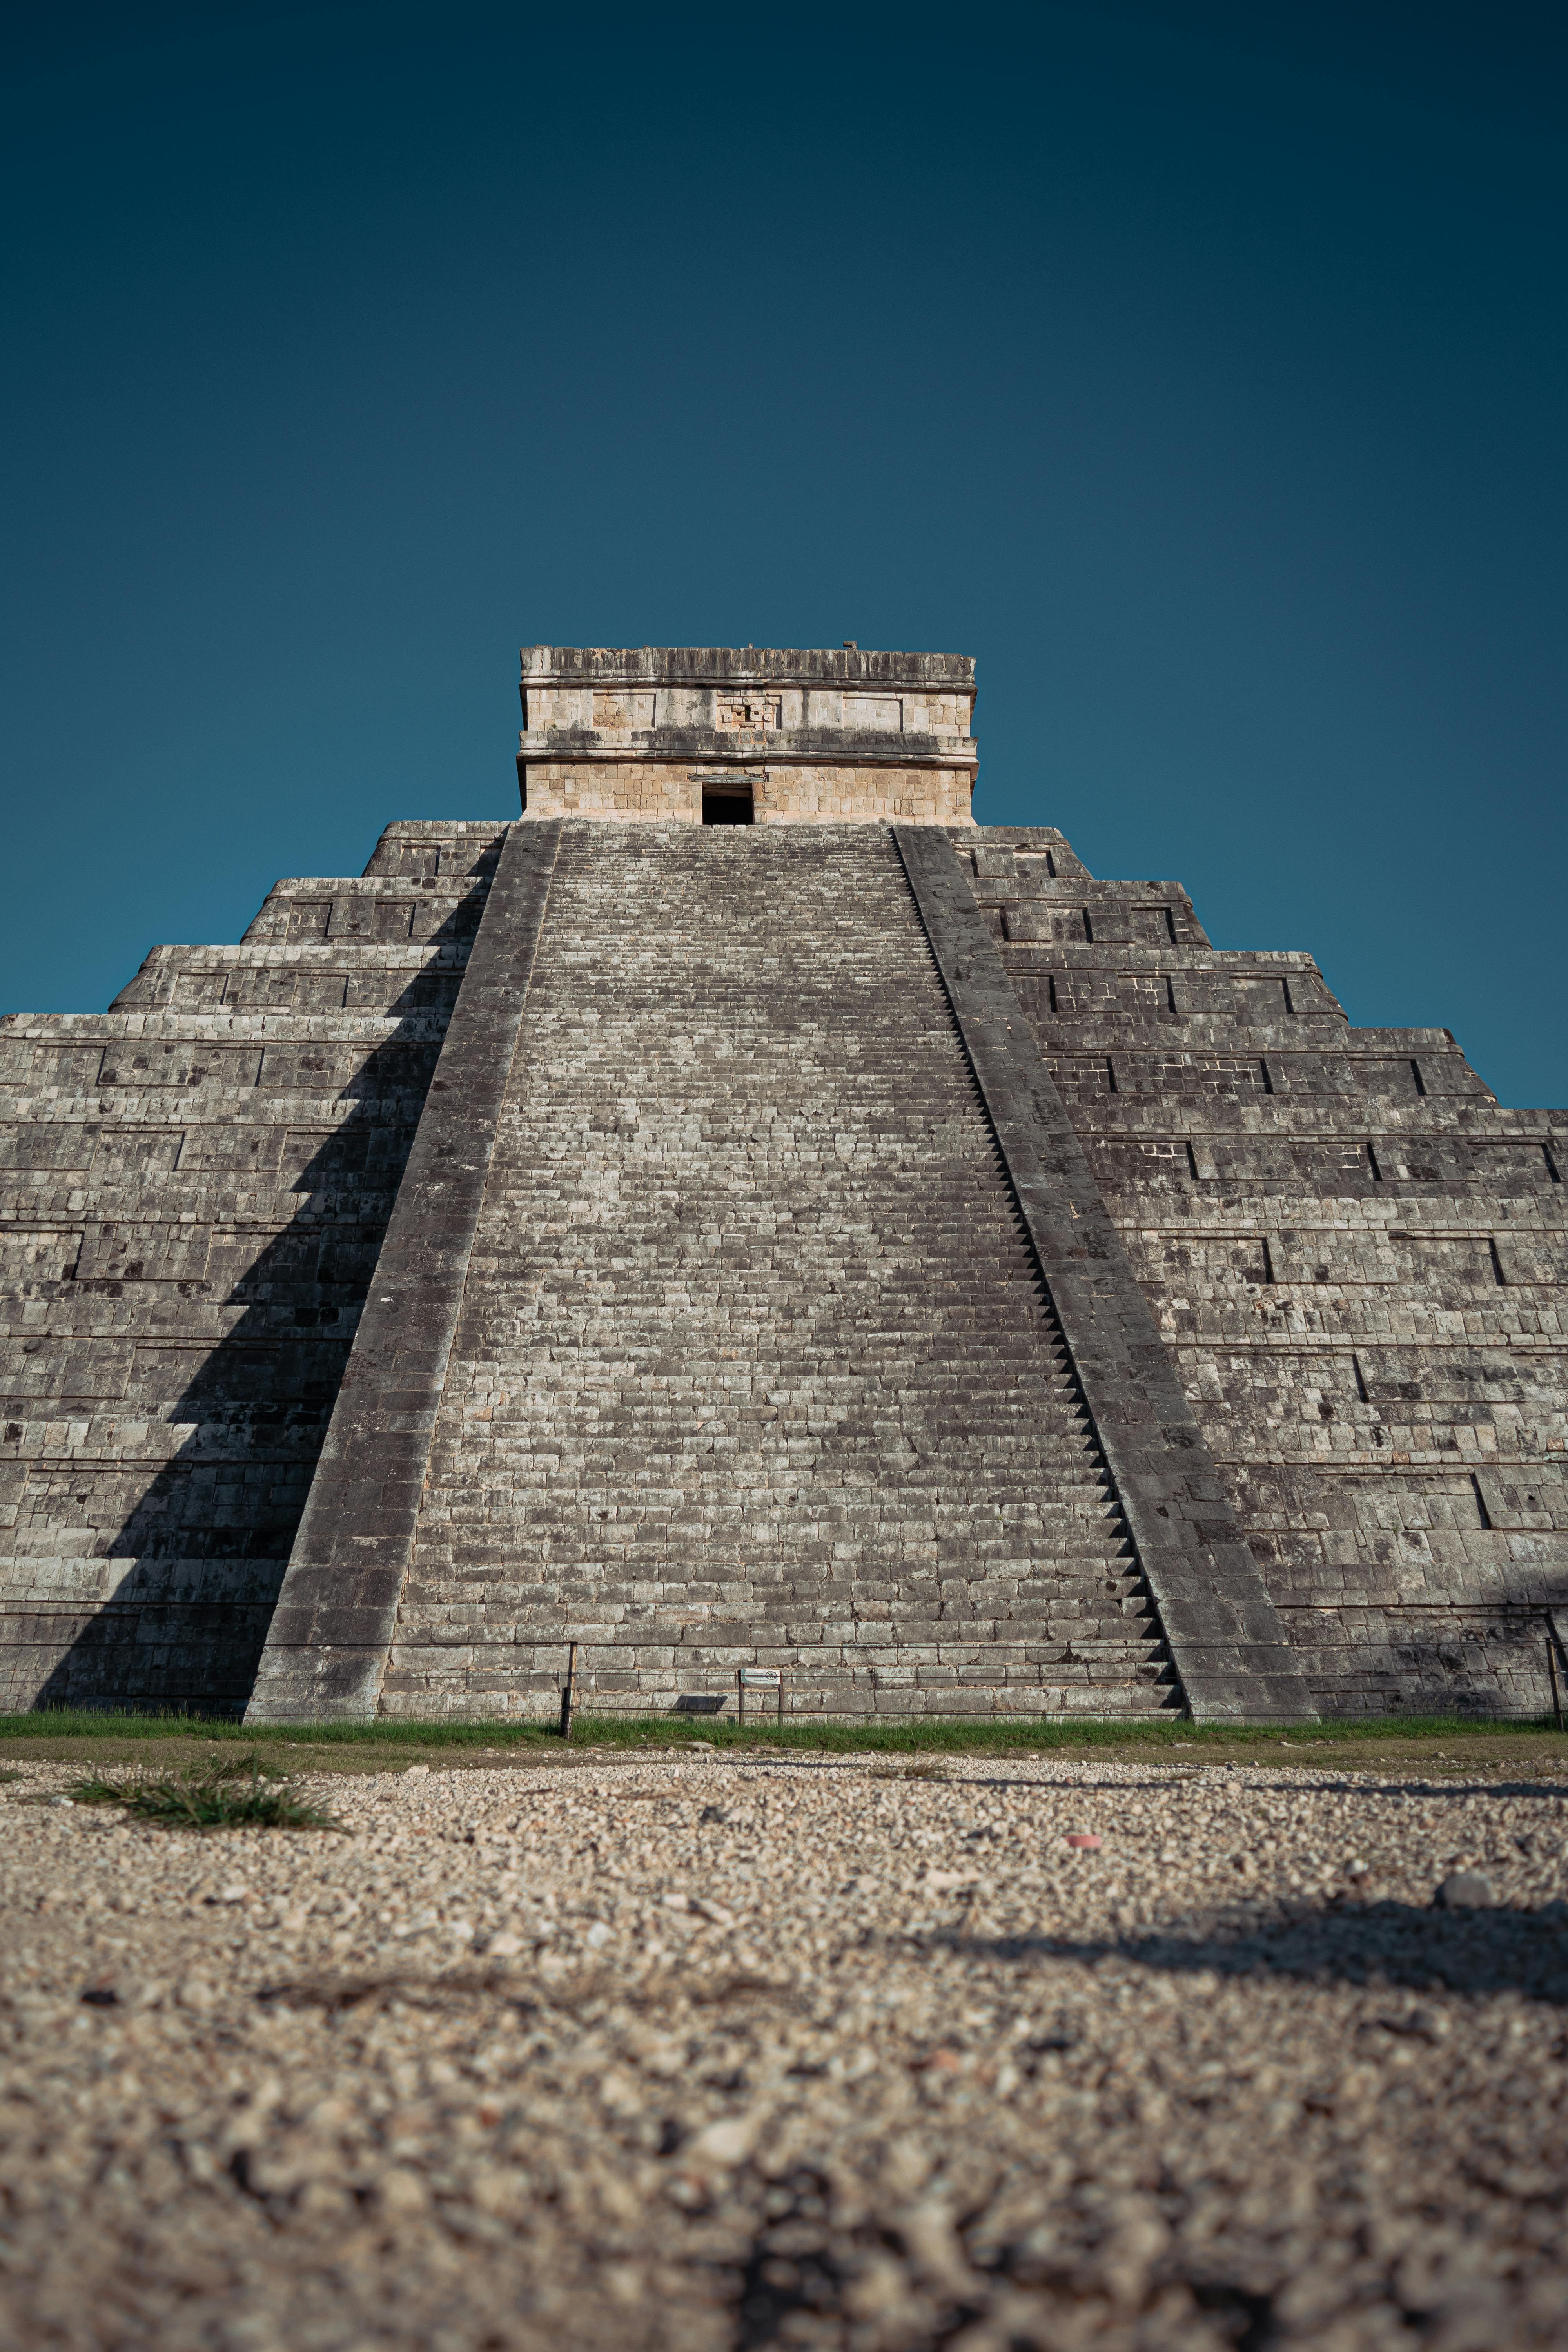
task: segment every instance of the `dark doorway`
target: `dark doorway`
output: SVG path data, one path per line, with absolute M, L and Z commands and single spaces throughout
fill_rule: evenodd
M 751 785 L 704 786 L 702 792 L 702 821 L 704 824 L 751 824 L 753 821 L 753 794 Z

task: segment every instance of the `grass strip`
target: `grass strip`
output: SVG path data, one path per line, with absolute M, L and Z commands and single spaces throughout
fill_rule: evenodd
M 92 1775 L 75 1783 L 68 1792 L 78 1805 L 116 1805 L 139 1819 L 163 1827 L 205 1831 L 223 1829 L 336 1830 L 341 1826 L 326 1810 L 301 1795 L 288 1778 L 268 1771 L 254 1753 L 183 1773 L 122 1780 Z
M 622 1749 L 751 1748 L 847 1753 L 1048 1752 L 1095 1747 L 1206 1750 L 1322 1748 L 1355 1742 L 1517 1735 L 1554 1736 L 1548 1718 L 1388 1715 L 1367 1719 L 1339 1718 L 1304 1727 L 1194 1723 L 1177 1716 L 1137 1722 L 1110 1718 L 932 1718 L 744 1724 L 710 1717 L 577 1715 L 573 1747 Z M 23 1741 L 35 1738 L 231 1741 L 248 1749 L 333 1747 L 413 1750 L 563 1750 L 554 1722 L 404 1720 L 247 1727 L 226 1717 L 195 1714 L 47 1708 L 0 1717 L 0 1740 Z

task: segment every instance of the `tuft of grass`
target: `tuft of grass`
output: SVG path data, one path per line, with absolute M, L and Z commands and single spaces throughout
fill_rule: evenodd
M 255 1827 L 289 1830 L 336 1829 L 341 1826 L 329 1812 L 300 1794 L 289 1779 L 268 1771 L 252 1753 L 180 1774 L 121 1780 L 93 1775 L 78 1782 L 68 1791 L 79 1805 L 117 1805 L 135 1817 L 160 1826 L 204 1831 Z

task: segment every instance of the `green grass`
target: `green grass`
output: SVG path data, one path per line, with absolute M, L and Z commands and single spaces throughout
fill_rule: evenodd
M 288 1779 L 268 1771 L 257 1756 L 250 1754 L 179 1774 L 121 1780 L 92 1775 L 72 1785 L 68 1792 L 79 1805 L 116 1805 L 138 1819 L 163 1827 L 203 1831 L 256 1827 L 293 1830 L 335 1829 L 338 1825 L 326 1811 L 301 1796 Z
M 936 1719 L 756 1723 L 690 1717 L 598 1717 L 577 1715 L 573 1748 L 623 1750 L 701 1747 L 846 1753 L 931 1754 L 1043 1752 L 1104 1747 L 1215 1751 L 1259 1748 L 1317 1748 L 1372 1741 L 1553 1735 L 1550 1721 L 1447 1716 L 1384 1716 L 1365 1720 L 1341 1719 L 1304 1727 L 1196 1725 L 1176 1715 L 1142 1721 L 1068 1718 Z M 405 1721 L 247 1726 L 218 1717 L 72 1709 L 0 1716 L 0 1743 L 54 1738 L 236 1743 L 249 1750 L 334 1748 L 402 1751 L 521 1750 L 559 1754 L 565 1752 L 552 1723 Z

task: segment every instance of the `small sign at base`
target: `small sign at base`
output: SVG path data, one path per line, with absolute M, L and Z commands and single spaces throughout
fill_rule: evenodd
M 742 1667 L 739 1671 L 741 1687 L 748 1688 L 779 1689 L 782 1685 L 782 1669 L 757 1667 Z

